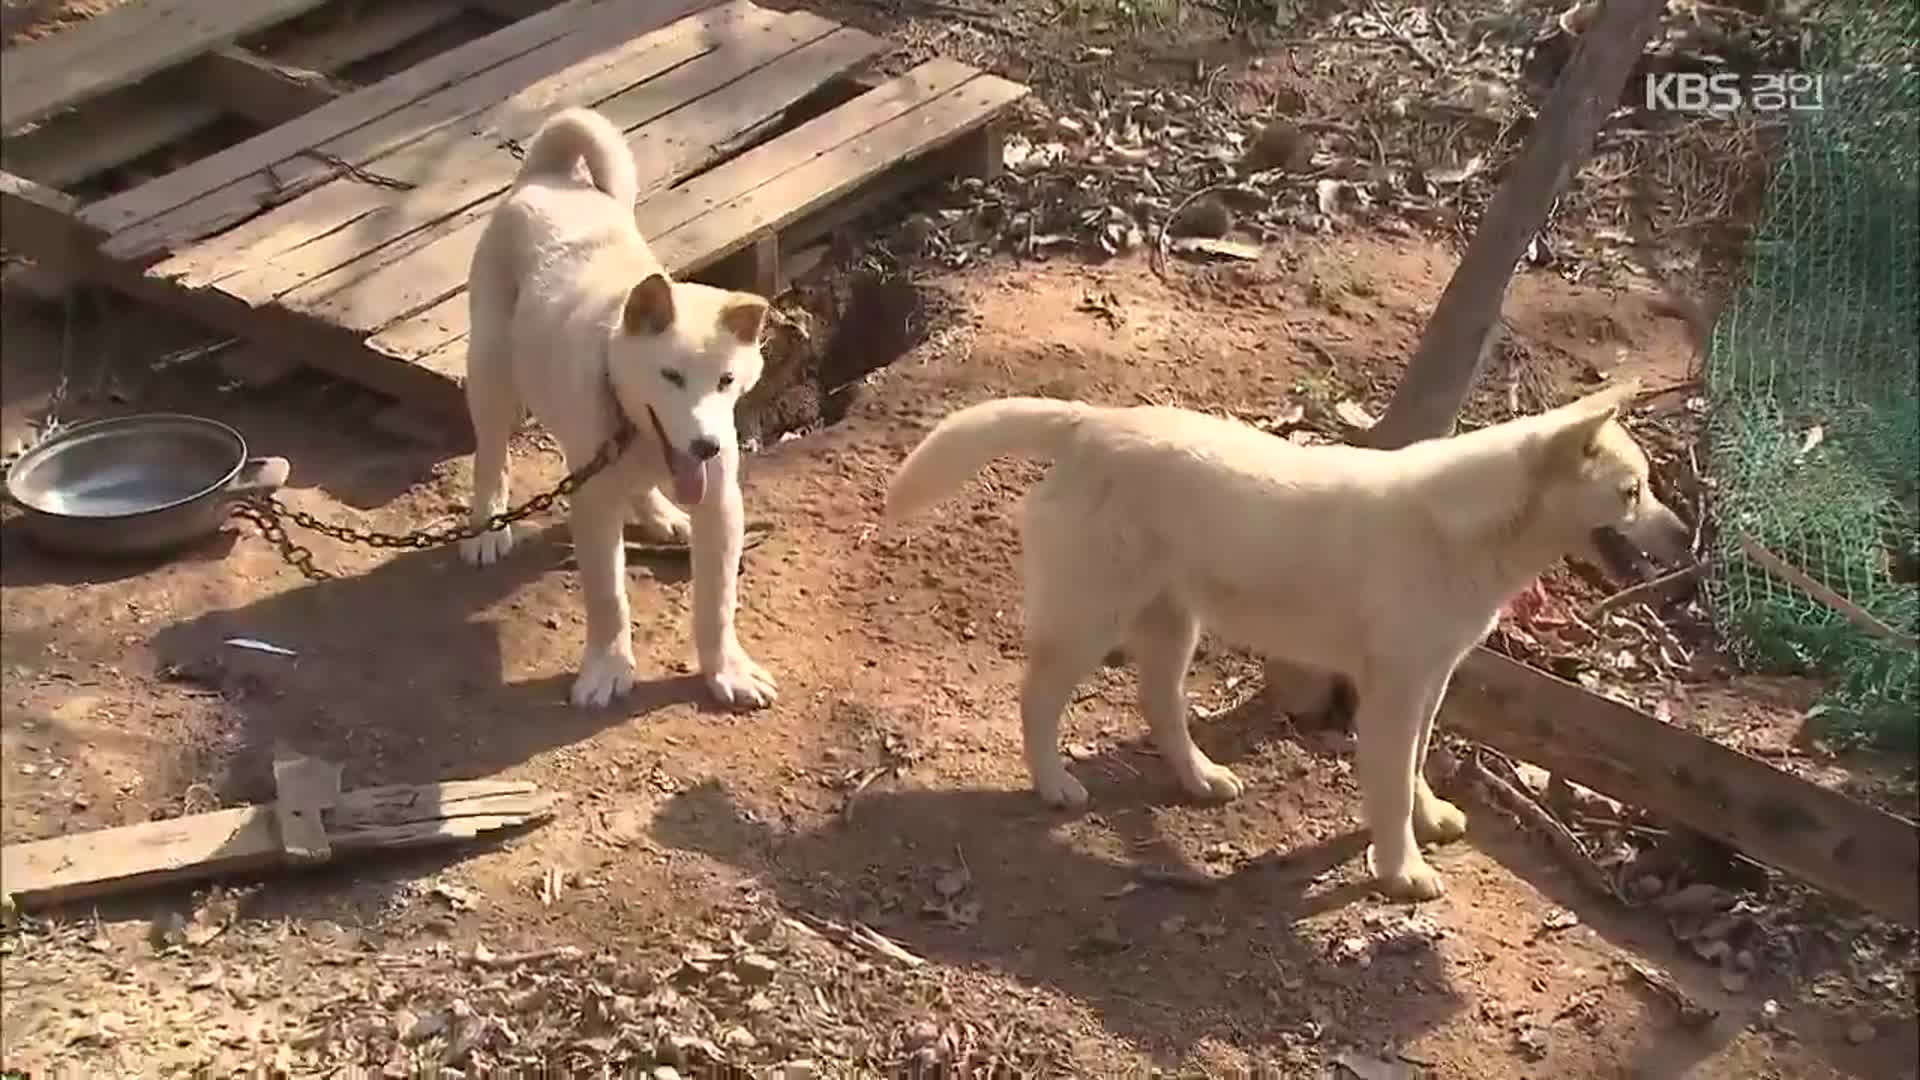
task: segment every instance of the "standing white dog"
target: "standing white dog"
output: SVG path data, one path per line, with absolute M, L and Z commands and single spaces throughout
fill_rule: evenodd
M 569 108 L 548 119 L 531 141 L 512 190 L 493 213 L 476 248 L 468 277 L 471 318 L 466 389 L 476 440 L 471 520 L 481 525 L 508 505 L 507 443 L 527 408 L 556 437 L 571 468 L 586 463 L 628 421 L 637 432 L 621 458 L 581 486 L 572 496 L 570 527 L 584 586 L 588 623 L 584 657 L 570 696 L 575 705 L 601 706 L 630 689 L 636 680 L 625 578 L 624 526 L 631 509 L 644 529 L 661 541 L 691 540 L 695 652 L 706 686 L 722 704 L 759 708 L 775 701 L 774 680 L 741 648 L 734 625 L 744 526 L 734 405 L 763 373 L 759 339 L 769 304 L 757 295 L 669 280 L 636 227 L 637 169 L 620 131 L 596 111 Z M 462 543 L 469 563 L 490 564 L 512 548 L 510 526 Z
M 1190 740 L 1183 682 L 1203 622 L 1233 643 L 1350 678 L 1357 689 L 1358 772 L 1372 838 L 1367 862 L 1382 891 L 1399 898 L 1432 899 L 1443 886 L 1416 844 L 1463 836 L 1466 816 L 1432 792 L 1420 771 L 1434 718 L 1456 664 L 1491 630 L 1503 604 L 1561 556 L 1595 554 L 1594 531 L 1612 529 L 1649 554 L 1675 561 L 1686 554 L 1690 532 L 1649 490 L 1647 457 L 1614 419 L 1629 387 L 1597 394 L 1544 414 L 1393 451 L 1295 445 L 1244 424 L 1169 407 L 1104 408 L 1068 401 L 1022 398 L 987 402 L 951 414 L 904 460 L 886 495 L 889 516 L 906 516 L 947 495 L 995 457 L 1016 455 L 1058 462 L 1028 500 L 1023 528 L 1027 665 L 1021 698 L 1025 754 L 1035 789 L 1048 803 L 1071 808 L 1087 800 L 1057 748 L 1060 717 L 1076 686 L 1115 645 L 1127 644 L 1138 665 L 1140 704 L 1162 756 L 1192 796 L 1225 800 L 1242 794 L 1243 783 Z

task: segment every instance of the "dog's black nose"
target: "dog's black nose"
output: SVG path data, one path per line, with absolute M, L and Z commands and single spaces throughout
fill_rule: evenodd
M 690 453 L 696 460 L 705 461 L 715 457 L 720 451 L 720 446 L 717 441 L 706 437 L 699 437 L 690 441 L 688 448 Z

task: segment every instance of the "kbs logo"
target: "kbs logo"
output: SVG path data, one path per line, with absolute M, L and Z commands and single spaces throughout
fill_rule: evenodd
M 1715 114 L 1729 113 L 1745 107 L 1764 112 L 1793 111 L 1819 111 L 1823 106 L 1823 89 L 1821 77 L 1815 74 L 1757 74 L 1749 79 L 1734 73 L 1669 72 L 1645 75 L 1645 107 L 1651 111 L 1674 111 Z

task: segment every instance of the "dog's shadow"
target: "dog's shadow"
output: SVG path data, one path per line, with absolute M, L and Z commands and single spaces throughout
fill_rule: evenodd
M 674 675 L 644 680 L 612 706 L 595 710 L 572 707 L 568 698 L 581 643 L 581 628 L 555 617 L 529 618 L 532 610 L 572 611 L 570 575 L 556 573 L 568 560 L 564 524 L 522 535 L 508 557 L 486 568 L 468 567 L 451 547 L 400 554 L 363 573 L 307 583 L 241 607 L 193 617 L 164 628 L 152 642 L 161 670 L 210 685 L 234 701 L 245 724 L 233 776 L 257 778 L 252 789 L 219 792 L 228 799 L 270 798 L 271 748 L 278 743 L 350 765 L 352 784 L 404 783 L 490 775 L 671 705 L 706 701 L 697 675 Z M 235 636 L 262 639 L 296 651 L 291 658 L 247 652 L 224 644 Z M 561 673 L 525 677 L 510 657 L 544 658 Z
M 1098 817 L 1138 861 L 1121 861 L 1091 853 L 1063 834 L 1063 820 L 1026 791 L 868 790 L 837 820 L 798 832 L 779 831 L 712 781 L 681 793 L 661 805 L 652 835 L 665 848 L 703 853 L 774 884 L 784 907 L 824 919 L 865 924 L 918 955 L 958 969 L 986 966 L 1022 984 L 1050 987 L 1097 1012 L 1104 1027 L 1173 1066 L 1203 1043 L 1275 1047 L 1330 1029 L 1388 1031 L 1396 1042 L 1417 1037 L 1463 1007 L 1430 944 L 1383 948 L 1364 965 L 1328 955 L 1294 928 L 1299 920 L 1352 903 L 1369 891 L 1365 881 L 1326 882 L 1330 871 L 1354 860 L 1367 841 L 1356 832 L 1248 863 L 1229 876 L 1209 878 L 1182 863 L 1176 847 L 1156 826 L 1156 799 L 1134 781 L 1092 784 Z M 1419 988 L 1418 994 L 1368 994 L 1362 985 Z M 1358 992 L 1304 995 L 1305 985 L 1352 987 Z

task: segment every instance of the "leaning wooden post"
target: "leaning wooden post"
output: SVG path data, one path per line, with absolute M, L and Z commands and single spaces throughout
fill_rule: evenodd
M 1354 438 L 1358 444 L 1387 450 L 1450 433 L 1495 340 L 1502 304 L 1516 264 L 1546 221 L 1554 203 L 1588 153 L 1601 127 L 1616 105 L 1664 7 L 1664 0 L 1608 0 L 1581 40 L 1540 114 L 1519 156 L 1490 203 L 1461 262 L 1440 299 L 1386 413 L 1377 424 Z M 1325 711 L 1332 703 L 1331 681 L 1281 660 L 1268 660 L 1263 675 L 1269 700 L 1282 710 L 1308 716 Z
M 1356 441 L 1387 450 L 1426 438 L 1449 435 L 1490 349 L 1513 270 L 1547 219 L 1554 203 L 1589 153 L 1601 127 L 1618 102 L 1664 7 L 1664 0 L 1609 0 L 1582 35 L 1578 47 L 1541 112 L 1517 160 L 1490 203 L 1456 271 L 1438 303 L 1384 417 Z

